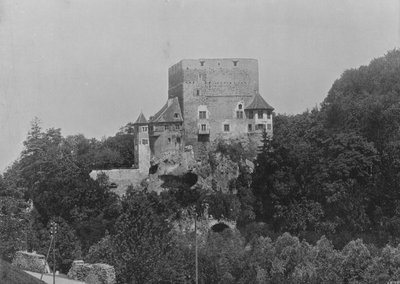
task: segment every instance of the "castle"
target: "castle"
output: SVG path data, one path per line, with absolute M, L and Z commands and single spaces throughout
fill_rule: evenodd
M 142 112 L 134 124 L 135 146 L 135 165 L 140 169 L 148 169 L 152 158 L 159 157 L 166 152 L 182 151 L 186 149 L 193 149 L 195 153 L 199 146 L 219 138 L 233 138 L 246 135 L 250 136 L 259 135 L 265 130 L 271 136 L 273 131 L 272 107 L 265 101 L 259 93 L 258 62 L 254 59 L 236 58 L 238 59 L 184 59 L 168 69 L 168 99 L 165 105 L 155 114 L 147 119 Z

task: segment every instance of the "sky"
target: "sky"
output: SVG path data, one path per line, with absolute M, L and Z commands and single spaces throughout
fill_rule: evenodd
M 88 138 L 100 138 L 114 135 L 120 127 L 135 120 L 141 111 L 148 117 L 156 112 L 166 102 L 168 67 L 183 59 L 200 58 L 256 58 L 259 63 L 260 94 L 275 108 L 276 113 L 296 114 L 319 105 L 323 101 L 334 81 L 347 69 L 366 65 L 374 58 L 382 56 L 388 51 L 400 47 L 400 0 L 197 0 L 0 0 L 0 172 L 18 158 L 33 119 L 38 116 L 44 129 L 52 127 L 61 128 L 63 136 L 81 133 Z

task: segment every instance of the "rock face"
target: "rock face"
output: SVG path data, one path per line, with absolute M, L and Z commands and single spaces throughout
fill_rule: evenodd
M 45 256 L 34 252 L 32 253 L 24 251 L 17 251 L 14 258 L 11 264 L 21 269 L 40 273 L 49 273 L 50 271 L 49 267 L 45 260 Z
M 68 277 L 75 280 L 83 281 L 88 284 L 115 284 L 116 282 L 115 270 L 114 267 L 107 264 L 97 263 L 99 264 L 89 264 L 82 261 L 74 261 L 72 266 L 68 273 Z
M 175 179 L 176 181 L 180 180 L 187 180 L 188 174 L 197 176 L 196 179 L 195 186 L 201 187 L 207 192 L 228 192 L 230 183 L 239 176 L 239 164 L 226 155 L 214 152 L 211 154 L 203 155 L 202 159 L 195 160 L 193 152 L 183 152 L 181 153 L 165 153 L 163 157 L 152 161 L 153 167 L 154 170 L 150 172 L 149 177 L 146 179 L 147 189 L 151 191 L 161 192 L 166 186 L 168 189 L 168 181 Z M 186 182 L 184 181 L 185 184 L 188 183 L 189 188 L 195 184 L 189 185 L 190 181 Z

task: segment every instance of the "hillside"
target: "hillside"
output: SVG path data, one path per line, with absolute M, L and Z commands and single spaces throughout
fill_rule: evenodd
M 46 283 L 32 276 L 16 267 L 1 259 L 0 260 L 0 283 L 9 284 L 44 284 Z

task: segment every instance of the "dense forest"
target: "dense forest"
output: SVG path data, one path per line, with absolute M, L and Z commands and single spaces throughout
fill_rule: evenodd
M 209 147 L 207 162 L 212 170 L 214 155 L 225 155 L 239 166 L 239 176 L 223 191 L 210 191 L 198 186 L 190 186 L 184 179 L 166 184 L 167 190 L 159 194 L 148 191 L 145 183 L 139 188 L 130 188 L 125 196 L 120 198 L 110 190 L 106 176 L 100 176 L 96 181 L 89 178 L 89 173 L 93 168 L 131 167 L 133 159 L 131 128 L 129 124 L 113 137 L 101 141 L 87 139 L 82 135 L 62 137 L 60 129 L 43 130 L 38 121 L 34 120 L 20 157 L 0 177 L 0 252 L 2 258 L 9 261 L 17 249 L 27 249 L 45 253 L 50 241 L 49 224 L 52 219 L 61 224 L 57 243 L 57 268 L 66 273 L 74 259 L 84 259 L 90 262 L 104 262 L 115 266 L 118 283 L 191 283 L 194 278 L 194 231 L 178 229 L 197 218 L 200 225 L 211 216 L 236 221 L 237 229 L 203 232 L 199 244 L 200 283 L 385 283 L 390 280 L 400 280 L 400 54 L 400 50 L 392 50 L 382 57 L 372 60 L 369 65 L 345 71 L 333 84 L 321 106 L 297 115 L 275 115 L 274 120 L 274 135 L 271 140 L 264 133 L 252 171 L 245 162 L 249 157 L 246 148 L 240 141 L 219 141 Z

